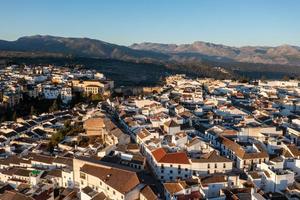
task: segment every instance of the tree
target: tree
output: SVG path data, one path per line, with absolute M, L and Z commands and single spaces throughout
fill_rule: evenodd
M 32 105 L 30 109 L 30 115 L 36 115 L 37 114 L 36 110 L 33 105 Z
M 241 78 L 240 76 L 239 82 L 244 83 L 246 83 L 250 81 L 248 77 L 244 76 L 242 76 Z
M 286 75 L 281 79 L 284 81 L 289 81 L 291 79 Z
M 55 146 L 64 139 L 64 136 L 62 132 L 60 131 L 59 131 L 55 133 L 51 136 L 50 142 L 51 142 L 53 146 Z
M 16 121 L 17 119 L 17 115 L 16 111 L 14 111 L 12 117 L 12 121 Z
M 52 142 L 50 141 L 47 146 L 47 150 L 51 153 L 53 153 L 54 149 L 54 146 Z
M 88 146 L 89 142 L 89 138 L 87 137 L 82 137 L 82 136 L 78 138 L 78 145 L 81 146 Z
M 92 99 L 92 95 L 94 95 L 92 93 L 89 93 L 85 94 L 86 103 L 89 103 L 87 104 L 91 103 Z
M 0 122 L 2 122 L 6 121 L 6 116 L 3 114 L 1 117 Z
M 103 98 L 101 94 L 92 94 L 90 98 L 91 98 L 92 101 L 94 101 L 98 102 L 103 100 Z
M 19 78 L 17 82 L 22 85 L 28 84 L 27 83 L 27 81 L 23 78 L 20 79 Z
M 68 130 L 71 126 L 71 120 L 67 120 L 67 122 L 66 120 L 64 124 L 65 128 L 68 128 Z
M 59 106 L 57 100 L 54 100 L 54 101 L 50 108 L 49 107 L 49 112 L 53 112 L 58 110 L 59 108 Z
M 266 78 L 263 74 L 260 79 L 263 83 L 264 82 L 266 81 Z

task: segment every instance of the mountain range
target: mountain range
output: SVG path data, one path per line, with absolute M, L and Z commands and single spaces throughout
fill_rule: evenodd
M 52 64 L 62 66 L 73 66 L 78 65 L 99 70 L 107 76 L 115 81 L 117 85 L 125 85 L 129 86 L 144 85 L 155 85 L 161 81 L 164 77 L 171 74 L 184 73 L 190 76 L 203 77 L 210 77 L 218 79 L 224 79 L 232 78 L 245 80 L 245 78 L 256 79 L 263 77 L 270 79 L 280 79 L 286 76 L 296 78 L 300 78 L 300 47 L 288 45 L 283 45 L 275 47 L 259 46 L 234 47 L 198 41 L 191 44 L 172 44 L 148 43 L 133 44 L 129 46 L 118 45 L 99 40 L 87 38 L 76 38 L 60 37 L 45 35 L 35 35 L 22 37 L 14 41 L 10 41 L 0 40 L 0 67 L 9 64 L 29 64 L 33 65 L 46 64 Z
M 179 60 L 179 61 L 190 60 L 204 59 L 223 62 L 238 62 L 253 63 L 272 64 L 291 65 L 295 65 L 300 66 L 300 47 L 288 45 L 283 45 L 275 47 L 254 46 L 236 47 L 227 46 L 223 45 L 204 42 L 197 41 L 191 44 L 183 44 L 179 45 L 173 44 L 146 43 L 137 44 L 133 44 L 131 48 L 139 50 L 145 50 L 159 52 L 167 54 L 172 55 L 172 59 Z
M 300 66 L 300 46 L 283 45 L 275 47 L 259 46 L 254 46 L 234 47 L 198 41 L 191 44 L 175 44 L 147 43 L 134 44 L 130 46 L 125 46 L 109 43 L 99 40 L 84 38 L 72 38 L 49 36 L 35 35 L 37 36 L 30 36 L 22 37 L 14 41 L 10 41 L 0 40 L 0 52 L 2 56 L 4 52 L 9 52 L 9 56 L 13 52 L 44 53 L 78 57 L 98 58 L 107 59 L 113 59 L 138 62 L 157 63 L 177 63 L 196 62 L 209 61 L 221 63 L 243 63 L 266 64 L 270 64 L 296 66 Z
M 86 38 L 70 38 L 50 36 L 45 36 L 38 35 L 34 36 L 30 36 L 22 37 L 14 41 L 10 41 L 0 40 L 0 51 L 11 52 L 35 52 L 42 53 L 40 52 L 49 53 L 62 54 L 66 56 L 81 57 L 93 58 L 110 59 L 126 60 L 145 61 L 153 59 L 158 60 L 166 60 L 168 56 L 164 54 L 157 52 L 149 51 L 137 50 L 124 46 L 113 44 L 98 40 Z

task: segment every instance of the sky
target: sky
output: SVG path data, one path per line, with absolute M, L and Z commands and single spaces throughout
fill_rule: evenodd
M 179 44 L 190 43 L 197 41 L 202 41 L 235 46 L 257 45 L 264 46 L 275 46 L 287 44 L 300 46 L 300 0 L 295 0 L 0 0 L 0 39 L 9 40 L 15 40 L 20 37 L 34 35 L 48 35 L 72 37 L 87 37 L 123 45 L 144 42 L 173 43 Z

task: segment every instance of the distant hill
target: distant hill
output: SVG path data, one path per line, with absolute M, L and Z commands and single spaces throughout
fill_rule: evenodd
M 98 40 L 86 38 L 70 38 L 60 37 L 35 35 L 37 36 L 30 36 L 22 37 L 15 41 L 8 41 L 0 40 L 0 51 L 38 52 L 63 54 L 73 56 L 96 58 L 104 58 L 140 62 L 160 63 L 165 62 L 178 62 L 183 63 L 196 61 L 200 62 L 204 60 L 209 61 L 230 63 L 230 62 L 274 64 L 300 66 L 300 47 L 295 46 L 285 45 L 274 47 L 244 46 L 240 48 L 198 41 L 191 44 L 183 44 L 179 45 L 173 44 L 148 43 L 134 44 L 129 47 L 113 44 Z
M 191 44 L 173 44 L 143 43 L 126 46 L 118 45 L 98 40 L 86 38 L 71 38 L 42 35 L 30 36 L 22 37 L 14 41 L 10 41 L 0 40 L 0 59 L 5 59 L 12 62 L 17 61 L 23 63 L 29 63 L 41 61 L 53 61 L 57 58 L 62 58 L 59 60 L 74 63 L 78 63 L 78 61 L 83 64 L 87 63 L 93 67 L 97 66 L 97 63 L 111 63 L 110 60 L 123 61 L 117 63 L 131 70 L 139 68 L 137 74 L 124 70 L 129 75 L 139 77 L 140 75 L 138 72 L 142 72 L 146 81 L 146 74 L 152 70 L 156 72 L 161 71 L 165 71 L 168 73 L 185 73 L 198 76 L 220 78 L 228 78 L 240 76 L 246 76 L 252 78 L 259 78 L 262 76 L 269 78 L 280 78 L 285 75 L 300 78 L 300 47 L 287 45 L 272 47 L 247 46 L 238 48 L 223 45 L 204 42 L 195 42 Z M 115 69 L 109 68 L 109 73 L 113 73 L 120 68 L 113 65 Z M 160 73 L 155 73 L 150 77 L 160 76 Z M 119 72 L 124 71 L 119 69 L 118 75 L 121 80 L 122 76 Z M 92 58 L 94 63 L 90 62 Z M 100 60 L 109 60 L 107 61 L 98 61 Z
M 274 64 L 300 66 L 300 47 L 288 45 L 284 45 L 276 47 L 245 46 L 240 48 L 198 41 L 191 44 L 183 44 L 179 45 L 173 44 L 147 43 L 134 44 L 130 46 L 133 49 L 159 52 L 170 55 L 171 59 L 183 62 L 187 60 L 199 60 L 204 59 L 213 61 L 224 62 L 233 62 L 270 64 Z
M 55 53 L 64 54 L 70 56 L 78 57 L 101 58 L 113 59 L 138 61 L 146 61 L 161 60 L 168 59 L 168 55 L 163 54 L 150 51 L 137 50 L 123 46 L 113 44 L 97 40 L 86 38 L 66 38 L 62 37 L 46 36 L 37 35 L 33 36 L 22 37 L 15 41 L 8 41 L 0 40 L 0 51 L 7 51 L 30 52 L 36 52 Z

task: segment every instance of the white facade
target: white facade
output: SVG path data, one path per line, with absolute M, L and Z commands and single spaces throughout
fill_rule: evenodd
M 231 171 L 233 167 L 233 163 L 231 162 L 201 162 L 193 161 L 192 159 L 191 165 L 191 169 L 194 175 L 200 174 L 198 175 L 205 174 L 223 173 L 229 172 Z
M 60 94 L 60 89 L 58 88 L 53 86 L 47 85 L 48 86 L 44 86 L 43 89 L 43 95 L 45 99 L 57 99 Z
M 61 100 L 65 103 L 69 103 L 72 99 L 72 88 L 70 87 L 63 87 L 60 92 L 61 98 Z

